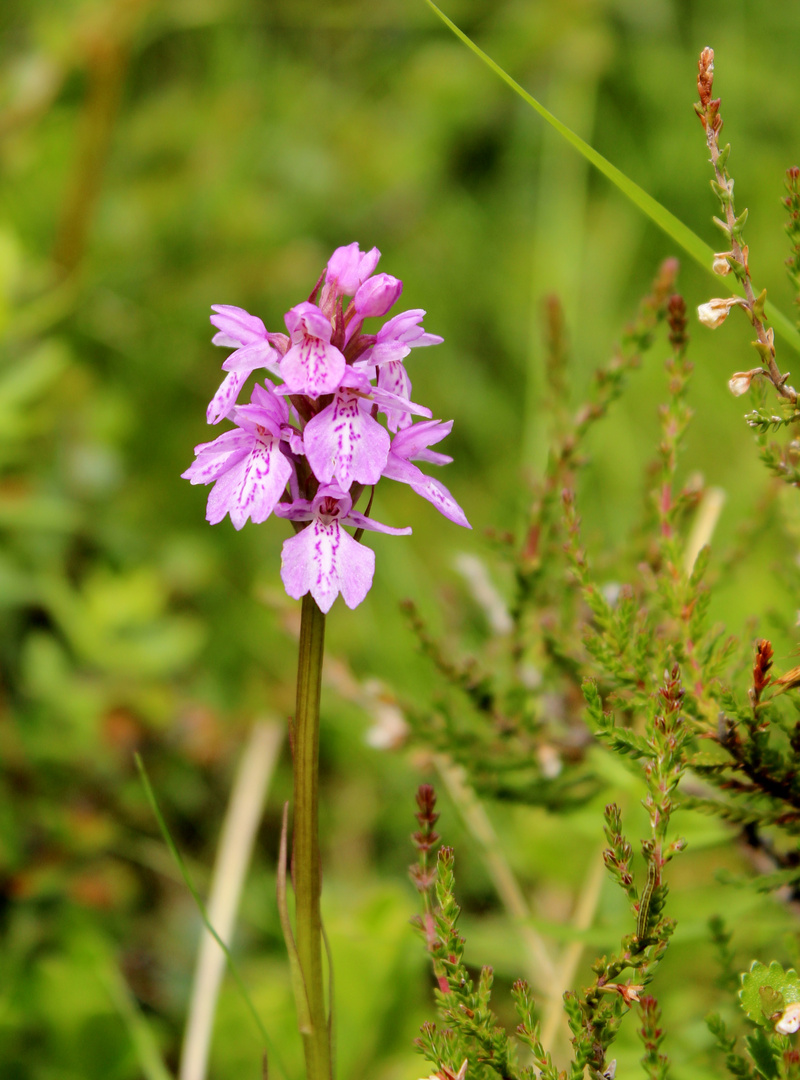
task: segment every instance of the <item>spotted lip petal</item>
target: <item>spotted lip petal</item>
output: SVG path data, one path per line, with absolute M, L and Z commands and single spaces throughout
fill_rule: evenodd
M 343 529 L 337 520 L 326 524 L 317 518 L 309 526 L 283 543 L 281 577 L 288 595 L 298 600 L 309 591 L 322 611 L 327 614 L 340 591 L 347 606 L 352 609 L 361 603 L 370 589 L 374 575 L 375 555 L 371 549 L 359 543 Z
M 346 369 L 346 361 L 344 355 L 336 348 L 322 339 L 309 336 L 288 351 L 281 362 L 280 369 L 281 375 L 290 393 L 295 394 L 304 394 L 314 399 L 322 395 L 335 392 L 339 385 Z
M 321 485 L 313 501 L 301 499 L 277 505 L 275 514 L 296 521 L 310 521 L 309 525 L 283 544 L 281 577 L 288 594 L 297 600 L 309 591 L 323 612 L 327 613 L 340 591 L 348 607 L 353 608 L 360 604 L 369 590 L 373 578 L 375 559 L 373 551 L 357 542 L 345 529 L 347 525 L 395 535 L 408 535 L 411 528 L 399 529 L 386 526 L 354 511 L 350 496 L 335 484 Z
M 314 399 L 324 394 L 335 392 L 343 378 L 347 364 L 344 355 L 330 343 L 332 328 L 330 321 L 316 304 L 305 302 L 287 312 L 285 319 L 292 343 L 280 363 L 280 374 L 291 394 L 304 394 Z
M 269 517 L 284 491 L 292 472 L 291 464 L 280 450 L 277 439 L 254 439 L 247 457 L 241 459 L 218 479 L 209 496 L 207 508 L 207 520 L 213 524 L 218 523 L 228 514 L 235 528 L 239 531 L 249 518 L 255 523 L 261 523 Z
M 294 473 L 293 466 L 281 449 L 289 414 L 287 403 L 265 387 L 256 386 L 249 406 L 239 406 L 233 411 L 237 426 L 211 442 L 198 445 L 195 449 L 196 460 L 182 475 L 193 483 L 214 484 L 207 501 L 207 520 L 215 525 L 228 514 L 238 531 L 249 518 L 256 523 L 262 522 L 270 515 Z
M 333 402 L 308 422 L 303 433 L 306 456 L 316 477 L 325 484 L 336 478 L 342 490 L 348 490 L 354 481 L 366 485 L 377 484 L 386 463 L 390 444 L 390 437 L 386 429 L 371 416 L 371 403 L 352 389 L 342 388 L 337 391 Z

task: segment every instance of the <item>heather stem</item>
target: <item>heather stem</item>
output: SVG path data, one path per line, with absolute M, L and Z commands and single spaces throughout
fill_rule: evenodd
M 304 981 L 312 1030 L 302 1033 L 305 1055 L 307 1080 L 332 1080 L 330 1033 L 327 1025 L 322 962 L 322 927 L 320 911 L 321 877 L 318 832 L 318 768 L 320 692 L 324 644 L 325 616 L 309 593 L 303 596 L 299 648 L 296 713 L 293 735 L 294 778 L 293 881 L 296 900 L 296 949 Z

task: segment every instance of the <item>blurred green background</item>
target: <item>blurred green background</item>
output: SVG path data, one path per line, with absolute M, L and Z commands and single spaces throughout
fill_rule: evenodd
M 196 444 L 209 438 L 204 416 L 225 353 L 210 346 L 209 304 L 240 304 L 280 331 L 285 310 L 307 296 L 334 247 L 354 241 L 382 249 L 381 268 L 405 280 L 401 308 L 422 307 L 444 344 L 408 358 L 416 399 L 456 424 L 445 448 L 456 460 L 442 475 L 475 527 L 466 535 L 400 484 L 381 488 L 373 511 L 381 521 L 415 527 L 412 539 L 370 536 L 378 555 L 374 589 L 354 614 L 338 602 L 328 621 L 333 677 L 327 684 L 322 748 L 327 921 L 338 963 L 341 1077 L 411 1080 L 425 1070 L 409 1045 L 431 1002 L 425 956 L 407 926 L 416 898 L 406 880 L 415 785 L 435 775 L 424 752 L 372 750 L 363 685 L 376 678 L 422 704 L 436 683 L 397 607 L 409 595 L 459 649 L 479 641 L 485 627 L 453 563 L 460 552 L 489 556 L 486 531 L 518 528 L 528 503 L 526 478 L 543 465 L 541 301 L 551 291 L 563 298 L 575 361 L 570 379 L 579 402 L 595 367 L 605 360 L 670 244 L 446 31 L 421 0 L 93 0 L 4 0 L 0 8 L 0 821 L 0 1072 L 5 1080 L 124 1080 L 149 1074 L 143 1038 L 175 1072 L 201 922 L 163 847 L 132 760 L 141 751 L 168 820 L 202 888 L 207 884 L 235 766 L 255 720 L 282 720 L 293 708 L 296 606 L 282 594 L 278 573 L 283 524 L 209 527 L 204 520 L 206 491 L 180 479 Z M 782 172 L 800 158 L 800 6 L 784 0 L 452 0 L 445 10 L 525 87 L 714 246 L 708 159 L 692 106 L 698 50 L 713 45 L 738 203 L 751 211 L 747 232 L 755 281 L 790 315 L 793 298 L 783 273 Z M 692 322 L 695 414 L 684 465 L 728 493 L 717 536 L 724 543 L 755 514 L 767 482 L 727 378 L 754 363 L 744 324 L 732 318 L 714 335 Z M 662 351 L 653 353 L 592 443 L 592 460 L 580 499 L 590 551 L 610 547 L 637 517 L 664 389 Z M 751 896 L 716 885 L 706 863 L 739 865 L 709 824 L 686 824 L 698 856 L 686 862 L 681 926 L 664 973 L 677 1076 L 703 1075 L 710 980 L 691 974 L 704 914 L 753 912 Z M 235 950 L 265 1023 L 299 1077 L 298 1050 L 273 890 L 280 808 L 291 783 L 284 746 L 245 894 Z M 506 807 L 491 809 L 506 851 L 544 919 L 564 920 L 601 834 L 596 804 L 564 822 Z M 501 982 L 518 974 L 518 951 L 474 844 L 443 795 L 442 835 L 456 846 L 474 963 L 493 962 Z M 795 552 L 767 529 L 714 599 L 719 617 L 738 633 L 774 608 L 793 621 L 779 564 Z M 261 1046 L 241 1001 L 225 983 L 212 1051 L 212 1077 L 259 1076 Z M 794 925 L 781 907 L 764 900 L 741 928 L 743 964 Z M 722 289 L 697 267 L 685 264 L 680 281 L 690 310 Z M 589 950 L 612 948 L 625 913 L 609 894 Z M 784 667 L 793 643 L 777 648 Z

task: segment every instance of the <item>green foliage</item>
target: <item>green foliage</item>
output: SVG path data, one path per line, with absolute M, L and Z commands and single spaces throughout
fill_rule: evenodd
M 619 951 L 594 962 L 595 983 L 581 992 L 566 987 L 562 1004 L 573 1040 L 569 1077 L 604 1077 L 610 1068 L 607 1056 L 632 1002 L 640 1002 L 643 1071 L 653 1078 L 669 1074 L 660 1009 L 654 997 L 639 997 L 654 975 L 676 926 L 665 914 L 668 894 L 663 867 L 685 847 L 685 840 L 666 836 L 679 787 L 688 768 L 724 793 L 718 800 L 695 794 L 687 804 L 744 826 L 749 843 L 767 853 L 780 869 L 758 877 L 759 890 L 796 885 L 795 812 L 797 721 L 777 698 L 800 685 L 797 667 L 777 678 L 771 674 L 773 647 L 765 638 L 757 644 L 746 705 L 731 685 L 742 679 L 743 658 L 736 642 L 710 623 L 709 550 L 686 530 L 700 500 L 690 486 L 676 491 L 677 466 L 691 416 L 686 396 L 692 365 L 688 362 L 685 305 L 672 291 L 673 268 L 665 268 L 638 316 L 642 332 L 628 335 L 640 348 L 653 342 L 647 318 L 667 319 L 671 352 L 667 361 L 668 400 L 661 410 L 661 439 L 654 462 L 645 475 L 650 500 L 631 548 L 639 554 L 638 577 L 616 586 L 611 596 L 601 585 L 584 545 L 578 507 L 579 474 L 587 465 L 576 450 L 584 434 L 583 421 L 605 417 L 606 408 L 581 407 L 572 419 L 563 404 L 569 383 L 561 320 L 552 301 L 549 307 L 548 374 L 552 397 L 553 449 L 520 542 L 505 544 L 505 553 L 516 553 L 515 594 L 510 607 L 514 632 L 501 643 L 509 655 L 504 665 L 520 681 L 520 659 L 545 654 L 544 679 L 555 670 L 574 687 L 580 679 L 586 703 L 585 721 L 596 738 L 643 776 L 650 833 L 640 844 L 647 864 L 646 881 L 637 888 L 619 806 L 607 805 L 605 866 L 631 902 L 637 930 L 621 939 Z M 796 448 L 769 449 L 766 432 L 794 421 L 795 393 L 777 368 L 772 333 L 763 325 L 765 294 L 753 295 L 743 231 L 747 213 L 735 215 L 727 161 L 731 147 L 718 148 L 719 100 L 711 100 L 712 54 L 705 49 L 700 68 L 701 117 L 718 178 L 713 185 L 726 219 L 720 223 L 733 247 L 728 262 L 744 289 L 747 309 L 758 333 L 765 375 L 788 402 L 784 417 L 757 410 L 747 420 L 758 430 L 764 463 L 787 481 Z M 440 648 L 418 621 L 418 636 L 442 675 L 494 721 L 513 731 L 519 719 L 498 709 L 498 645 L 492 675 L 441 658 Z M 709 1023 L 733 1076 L 793 1074 L 796 1054 L 757 1033 L 745 1039 L 749 1061 L 739 1054 L 721 1019 Z M 438 747 L 468 769 L 477 790 L 499 794 L 486 782 L 476 741 L 465 754 L 460 728 L 451 720 L 439 728 Z M 789 1003 L 770 982 L 758 986 L 759 1015 L 772 1025 Z M 719 922 L 711 929 L 724 968 L 720 985 L 731 989 L 733 972 L 728 936 Z M 533 1025 L 527 1042 L 537 1062 L 553 1062 Z M 471 1064 L 469 1046 L 459 1043 L 455 1021 L 447 1036 Z M 547 746 L 554 738 L 541 723 L 529 736 Z M 569 574 L 580 592 L 582 607 L 563 588 Z M 541 591 L 541 583 L 554 566 L 558 569 L 549 596 Z M 604 560 L 604 566 L 625 566 L 625 549 Z M 747 978 L 742 1001 L 751 1013 Z M 562 514 L 556 517 L 556 490 L 561 493 Z M 618 980 L 630 968 L 638 982 Z M 573 757 L 565 773 L 582 767 Z M 428 937 L 428 947 L 434 957 L 438 946 Z M 444 1019 L 452 1015 L 439 997 Z M 738 653 L 739 670 L 730 668 Z
M 476 986 L 464 962 L 464 940 L 455 928 L 461 910 L 454 896 L 453 851 L 447 847 L 440 849 L 435 884 L 435 903 L 432 916 L 433 932 L 429 934 L 424 917 L 417 922 L 417 927 L 429 945 L 434 971 L 439 984 L 436 994 L 443 1020 L 451 1026 L 441 1033 L 433 1024 L 425 1024 L 417 1043 L 418 1048 L 435 1067 L 457 1073 L 464 1058 L 468 1063 L 468 1075 L 484 1080 L 494 1076 L 517 1080 L 533 1080 L 532 1070 L 517 1071 L 514 1045 L 491 1009 L 492 968 L 483 967 Z
M 209 346 L 208 304 L 238 303 L 262 315 L 271 329 L 337 242 L 376 243 L 447 344 L 411 371 L 422 396 L 456 416 L 449 483 L 476 526 L 471 538 L 453 537 L 397 484 L 380 513 L 416 532 L 404 546 L 381 537 L 375 591 L 356 617 L 334 615 L 322 752 L 327 923 L 336 956 L 341 1075 L 380 1078 L 414 1074 L 407 1049 L 428 991 L 422 961 L 405 942 L 409 902 L 401 894 L 408 792 L 433 769 L 431 749 L 463 763 L 497 824 L 499 843 L 542 925 L 611 959 L 662 933 L 684 895 L 687 911 L 657 985 L 677 1074 L 696 1077 L 696 1029 L 675 1020 L 687 998 L 695 1016 L 708 1009 L 705 945 L 680 931 L 721 904 L 746 902 L 711 876 L 721 862 L 734 882 L 754 878 L 747 852 L 770 862 L 756 887 L 796 887 L 791 758 L 794 686 L 760 708 L 771 730 L 750 732 L 750 615 L 776 609 L 773 643 L 779 671 L 794 644 L 796 513 L 765 481 L 721 378 L 747 346 L 698 336 L 690 385 L 665 321 L 675 275 L 611 345 L 670 247 L 554 143 L 420 6 L 301 4 L 7 0 L 0 17 L 0 335 L 0 847 L 4 1008 L 0 1071 L 8 1079 L 122 1080 L 176 1073 L 201 919 L 163 848 L 132 760 L 138 749 L 200 893 L 204 892 L 239 751 L 255 717 L 290 713 L 295 649 L 292 606 L 278 593 L 279 528 L 208 528 L 201 493 L 177 479 L 208 432 L 201 418 L 223 358 Z M 788 306 L 768 268 L 782 261 L 768 215 L 792 142 L 792 80 L 800 25 L 794 12 L 691 3 L 638 10 L 605 0 L 592 7 L 477 1 L 467 23 L 486 49 L 629 175 L 708 238 L 696 135 L 684 113 L 692 45 L 725 31 L 719 57 L 748 55 L 736 103 L 741 185 L 754 209 L 746 228 L 771 297 Z M 464 1032 L 478 1056 L 504 1060 L 504 1030 L 519 1022 L 519 1066 L 555 1080 L 569 1054 L 562 1037 L 544 1047 L 532 996 L 503 958 L 519 956 L 519 924 L 503 921 L 477 846 L 448 813 L 448 834 L 459 852 L 459 897 L 474 953 L 496 969 L 492 990 L 466 965 L 482 1026 Z M 673 797 L 730 823 L 728 848 L 687 812 L 679 831 L 710 846 L 688 851 L 668 895 L 654 882 L 631 838 L 654 839 L 635 802 L 646 797 L 657 689 L 680 663 L 693 779 Z M 275 780 L 233 947 L 243 978 L 293 1077 L 299 1077 L 285 955 L 274 898 L 280 812 L 289 784 L 288 752 Z M 642 1053 L 619 991 L 586 999 L 600 975 L 581 964 L 567 1001 L 574 1024 L 604 1024 L 626 1078 Z M 264 1051 L 233 986 L 224 985 L 212 1053 L 213 1075 L 253 1075 Z M 375 716 L 389 705 L 374 676 L 401 688 L 417 733 L 411 750 L 381 755 L 363 744 L 365 702 Z M 607 803 L 607 844 L 624 890 L 601 896 L 588 926 L 563 921 L 582 896 Z M 773 901 L 736 925 L 737 950 L 776 955 L 792 914 Z M 494 631 L 485 606 L 451 569 L 464 548 L 490 568 L 512 629 Z M 711 550 L 684 576 L 687 541 L 713 487 L 730 492 Z M 445 679 L 426 670 L 396 606 L 408 594 L 416 598 L 420 641 Z M 790 426 L 787 444 L 764 447 L 770 469 L 796 482 Z M 551 291 L 544 345 L 530 329 L 542 293 Z M 680 281 L 690 310 L 706 295 L 692 267 Z M 650 1075 L 661 1075 L 651 1011 L 646 1039 Z M 668 416 L 653 435 L 667 351 Z M 440 1031 L 442 1059 L 456 1076 L 463 1060 Z M 740 653 L 718 626 L 721 620 L 746 639 Z M 736 730 L 738 744 L 716 725 L 721 707 Z M 588 678 L 596 690 L 589 717 L 580 688 Z M 672 459 L 683 438 L 691 471 Z M 541 1014 L 551 1007 L 531 975 Z M 685 428 L 687 393 L 698 419 Z

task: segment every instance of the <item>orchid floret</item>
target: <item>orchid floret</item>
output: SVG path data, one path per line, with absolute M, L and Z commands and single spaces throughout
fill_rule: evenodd
M 291 394 L 303 394 L 313 399 L 323 394 L 332 393 L 338 388 L 346 368 L 346 360 L 340 350 L 331 344 L 332 328 L 330 321 L 316 304 L 306 301 L 291 309 L 284 317 L 291 336 L 291 346 L 281 360 L 280 372 Z
M 447 435 L 452 427 L 452 422 L 443 424 L 438 420 L 417 425 L 398 434 L 393 440 L 383 473 L 385 477 L 406 483 L 418 494 L 432 503 L 446 518 L 463 527 L 471 528 L 464 512 L 444 484 L 422 472 L 410 459 L 426 460 L 438 463 L 437 459 L 445 459 L 447 455 L 439 455 L 426 449 L 432 444 L 439 441 Z M 417 432 L 415 428 L 424 429 Z
M 237 307 L 230 305 L 213 305 L 210 320 L 220 330 L 212 339 L 213 344 L 236 349 L 221 366 L 228 373 L 212 399 L 207 409 L 207 420 L 209 424 L 215 424 L 229 416 L 236 405 L 242 387 L 251 373 L 256 369 L 265 368 L 274 374 L 278 373 L 281 353 L 273 341 L 275 335 L 268 334 L 262 320 Z
M 214 484 L 207 501 L 207 520 L 214 525 L 228 514 L 237 531 L 249 519 L 258 524 L 268 518 L 283 493 L 293 471 L 291 463 L 281 449 L 282 432 L 288 422 L 289 412 L 287 404 L 266 387 L 255 386 L 250 405 L 234 409 L 235 428 L 224 433 L 210 443 L 201 444 L 195 448 L 196 460 L 182 475 L 193 483 Z
M 356 541 L 342 526 L 349 525 L 399 535 L 408 535 L 412 529 L 395 529 L 381 524 L 353 511 L 351 497 L 334 485 L 321 486 L 314 501 L 303 500 L 277 506 L 276 513 L 296 521 L 310 520 L 311 524 L 283 543 L 281 576 L 288 595 L 298 600 L 309 591 L 323 612 L 327 613 L 340 591 L 348 607 L 353 608 L 362 602 L 372 584 L 375 561 L 374 552 Z

